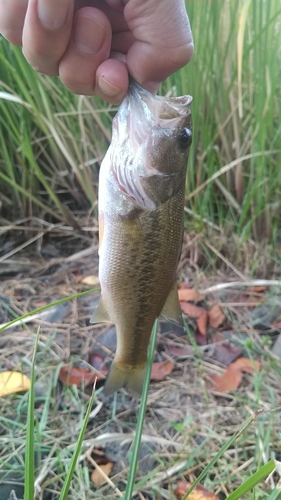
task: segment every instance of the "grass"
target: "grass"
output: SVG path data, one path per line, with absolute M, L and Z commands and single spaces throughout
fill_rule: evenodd
M 223 233 L 230 235 L 234 231 L 243 242 L 252 239 L 258 242 L 267 239 L 274 249 L 279 242 L 280 212 L 280 161 L 281 157 L 280 98 L 281 58 L 279 50 L 281 39 L 279 3 L 275 1 L 225 0 L 208 1 L 202 0 L 187 3 L 195 40 L 195 52 L 193 60 L 188 66 L 171 77 L 162 85 L 161 93 L 193 94 L 193 144 L 190 156 L 186 190 L 187 206 L 193 213 L 186 217 L 186 227 L 205 230 L 206 224 L 203 219 L 217 225 Z M 19 48 L 10 46 L 1 38 L 0 47 L 0 189 L 3 194 L 2 211 L 10 221 L 19 215 L 47 217 L 51 220 L 60 220 L 77 227 L 77 211 L 96 209 L 98 168 L 110 138 L 111 121 L 114 110 L 100 100 L 71 95 L 56 78 L 47 78 L 36 74 L 24 61 Z M 210 182 L 202 189 L 205 182 L 226 165 L 230 165 L 229 170 Z
M 277 486 L 279 476 L 276 472 L 266 484 L 265 479 L 275 467 L 275 460 L 280 460 L 280 361 L 273 357 L 268 348 L 269 344 L 236 337 L 236 344 L 241 345 L 250 358 L 258 356 L 262 361 L 261 371 L 253 376 L 246 376 L 240 389 L 224 396 L 213 395 L 206 384 L 210 373 L 221 373 L 222 369 L 198 349 L 186 360 L 177 359 L 177 370 L 165 381 L 150 386 L 147 402 L 144 396 L 140 406 L 122 394 L 104 399 L 101 390 L 97 388 L 94 399 L 90 403 L 91 392 L 82 388 L 62 386 L 58 381 L 59 365 L 69 359 L 68 332 L 72 331 L 71 342 L 80 337 L 82 342 L 78 350 L 72 345 L 71 352 L 85 359 L 87 351 L 95 345 L 98 331 L 91 337 L 90 344 L 85 345 L 90 330 L 84 319 L 90 307 L 90 295 L 80 294 L 79 303 L 73 289 L 67 292 L 73 295 L 72 308 L 61 324 L 50 324 L 46 318 L 41 324 L 39 337 L 34 332 L 34 325 L 0 333 L 5 346 L 0 353 L 0 366 L 2 371 L 7 364 L 14 369 L 22 369 L 28 376 L 34 369 L 34 405 L 28 394 L 1 398 L 0 434 L 0 493 L 3 482 L 11 481 L 15 488 L 23 482 L 25 466 L 28 465 L 26 439 L 33 436 L 33 447 L 30 439 L 29 449 L 34 449 L 34 484 L 29 476 L 28 480 L 35 491 L 36 500 L 59 500 L 64 493 L 69 500 L 119 498 L 130 499 L 132 490 L 137 499 L 175 498 L 174 493 L 178 480 L 198 481 L 221 500 L 235 500 L 246 494 L 249 500 L 275 500 L 281 493 Z M 113 457 L 116 464 L 109 482 L 96 489 L 90 480 L 91 467 L 87 458 L 93 446 L 102 446 L 108 456 Z M 235 331 L 247 331 L 249 323 L 247 315 L 234 314 Z M 70 271 L 62 284 L 51 292 L 53 296 L 75 282 Z M 40 280 L 36 285 L 36 300 L 42 300 L 48 292 L 40 286 Z M 69 475 L 69 494 L 66 493 L 66 479 L 74 456 L 76 461 L 71 480 Z M 89 424 L 82 428 L 88 408 Z M 26 492 L 25 500 L 31 500 L 33 494 Z M 36 355 L 34 359 L 34 344 L 38 338 Z M 80 435 L 80 451 L 75 448 Z M 234 312 L 233 307 L 226 313 L 231 317 Z M 31 302 L 27 296 L 23 309 Z M 31 283 L 29 277 L 20 284 Z M 10 285 L 4 282 L 0 291 Z M 48 286 L 57 281 L 55 276 Z M 140 447 L 140 460 L 136 459 Z M 134 449 L 130 448 L 135 438 Z M 26 420 L 29 430 L 26 434 Z

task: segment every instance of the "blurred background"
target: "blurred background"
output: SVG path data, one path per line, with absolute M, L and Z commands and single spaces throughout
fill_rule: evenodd
M 201 253 L 207 260 L 225 255 L 243 268 L 248 255 L 247 271 L 265 273 L 278 263 L 280 248 L 281 126 L 281 5 L 275 0 L 204 0 L 186 2 L 195 41 L 195 56 L 189 65 L 165 81 L 160 90 L 163 95 L 192 94 L 193 136 L 186 186 L 186 231 L 192 242 L 197 234 Z M 9 246 L 36 238 L 37 231 L 52 233 L 54 227 L 88 243 L 96 231 L 98 173 L 100 164 L 110 141 L 112 119 L 117 109 L 96 98 L 73 95 L 65 89 L 58 79 L 38 75 L 24 60 L 20 48 L 8 44 L 5 39 L 0 38 L 0 250 L 7 252 L 5 245 L 9 239 Z M 254 256 L 263 254 L 261 271 L 261 259 Z

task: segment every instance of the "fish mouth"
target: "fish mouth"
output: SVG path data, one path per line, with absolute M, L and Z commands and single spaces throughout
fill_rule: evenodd
M 169 97 L 154 95 L 139 85 L 138 83 L 131 79 L 130 81 L 129 90 L 127 97 L 130 102 L 130 105 L 138 108 L 138 112 L 143 112 L 143 118 L 154 121 L 154 119 L 159 126 L 159 120 L 167 121 L 187 116 L 190 112 L 189 108 L 192 101 L 192 97 L 188 95 L 177 97 Z
M 156 137 L 156 145 L 161 138 L 175 137 L 176 132 L 190 122 L 189 117 L 192 98 L 187 95 L 179 97 L 166 97 L 156 96 L 131 80 L 128 93 L 121 104 L 113 123 L 113 133 L 111 147 L 111 159 L 112 171 L 120 191 L 132 201 L 138 207 L 149 210 L 153 210 L 157 207 L 155 201 L 148 195 L 144 186 L 144 179 L 155 176 L 170 179 L 175 174 L 172 170 L 169 175 L 157 167 L 154 157 L 157 152 L 154 141 Z
M 190 113 L 190 105 L 192 101 L 192 97 L 188 95 L 177 97 L 169 97 L 154 95 L 142 87 L 134 80 L 130 78 L 129 90 L 118 111 L 119 125 L 130 138 L 133 148 L 137 148 L 147 137 L 152 127 L 160 127 L 165 129 L 180 127 Z

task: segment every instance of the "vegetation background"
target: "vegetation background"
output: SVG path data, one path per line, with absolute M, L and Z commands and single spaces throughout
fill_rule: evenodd
M 195 42 L 195 54 L 190 64 L 164 82 L 160 90 L 163 95 L 192 94 L 193 138 L 186 184 L 186 238 L 199 245 L 201 254 L 200 268 L 222 264 L 239 274 L 241 269 L 247 275 L 273 277 L 280 269 L 281 105 L 281 4 L 276 0 L 188 0 L 187 5 Z M 83 244 L 89 247 L 92 241 L 91 225 L 96 230 L 98 170 L 111 137 L 111 121 L 117 109 L 95 98 L 71 95 L 57 79 L 38 75 L 24 60 L 20 48 L 12 46 L 0 37 L 0 264 L 7 263 L 7 247 L 15 254 L 53 228 L 72 235 L 69 251 L 74 253 Z M 174 442 L 176 452 L 157 456 L 157 466 L 146 472 L 135 486 L 135 490 L 149 489 L 149 498 L 174 498 L 172 492 L 161 486 L 161 473 L 188 470 L 190 481 L 219 453 L 215 469 L 207 470 L 204 485 L 223 499 L 272 458 L 280 458 L 280 418 L 272 412 L 280 403 L 280 360 L 273 357 L 268 347 L 273 342 L 268 336 L 254 337 L 247 317 L 236 315 L 231 308 L 227 318 L 235 324 L 236 344 L 248 358 L 263 357 L 262 370 L 254 375 L 251 390 L 246 383 L 239 392 L 222 398 L 206 392 L 202 373 L 214 373 L 214 365 L 206 360 L 190 334 L 195 354 L 180 365 L 188 383 L 184 385 L 181 378 L 171 378 L 163 388 L 156 389 L 150 401 L 145 431 L 151 442 Z M 35 395 L 35 416 L 31 411 L 27 395 L 3 399 L 0 418 L 1 430 L 0 483 L 3 471 L 7 479 L 7 466 L 19 475 L 12 478 L 22 486 L 25 462 L 26 420 L 29 411 L 28 437 L 36 450 L 37 498 L 57 500 L 62 490 L 89 399 L 82 388 L 66 387 L 58 396 L 58 363 L 69 356 L 70 347 L 64 345 L 70 334 L 77 340 L 77 352 L 86 356 L 90 338 L 85 319 L 89 317 L 89 304 L 81 303 L 78 317 L 76 301 L 59 328 L 46 327 L 40 337 L 35 369 L 37 382 L 49 378 L 39 395 Z M 53 281 L 35 280 L 24 277 L 7 284 L 0 280 L 0 297 L 11 299 L 6 308 L 13 317 L 29 309 L 36 299 L 51 300 L 47 284 L 52 286 L 52 298 L 77 292 L 76 262 L 57 259 Z M 125 396 L 120 400 L 114 399 L 110 407 L 97 402 L 91 418 L 96 423 L 102 410 L 98 428 L 88 429 L 87 438 L 99 444 L 113 424 L 121 437 L 136 428 L 136 415 L 130 407 L 124 412 Z M 34 329 L 26 329 L 1 335 L 0 369 L 8 362 L 30 374 L 34 341 Z M 112 492 L 107 485 L 95 492 L 84 460 L 76 469 L 68 498 L 112 498 Z M 250 493 L 249 500 L 281 498 L 276 475 Z M 220 451 L 241 427 L 241 423 L 261 408 L 265 411 L 246 430 L 223 456 Z M 116 474 L 116 484 L 123 486 L 129 476 L 127 468 Z M 85 272 L 91 273 L 93 264 L 81 254 Z M 33 473 L 25 483 L 32 486 L 26 500 L 33 498 Z M 58 281 L 65 272 L 64 265 L 68 265 L 66 282 Z M 26 290 L 34 290 L 34 300 L 30 298 Z M 172 409 L 176 412 L 177 418 L 167 416 Z M 182 452 L 188 445 L 189 453 L 183 458 Z M 171 405 L 170 394 L 178 400 Z M 241 492 L 228 499 L 241 498 Z M 216 366 L 217 373 L 222 373 L 222 366 Z M 171 419 L 163 424 L 163 415 Z M 31 462 L 33 446 L 29 447 Z M 25 292 L 17 292 L 17 285 Z
M 271 250 L 278 250 L 280 241 L 281 117 L 281 12 L 279 3 L 274 0 L 200 0 L 187 2 L 195 43 L 195 53 L 191 63 L 162 84 L 161 93 L 179 95 L 188 93 L 193 96 L 193 143 L 190 156 L 186 188 L 187 229 L 199 232 L 212 228 L 222 236 L 239 236 L 240 242 L 270 243 Z M 100 163 L 110 140 L 112 117 L 116 110 L 98 99 L 72 95 L 61 84 L 58 79 L 38 75 L 23 59 L 20 48 L 11 46 L 1 37 L 0 45 L 0 224 L 6 224 L 22 218 L 35 216 L 53 222 L 61 221 L 77 227 L 80 212 L 91 211 L 96 215 L 98 171 Z

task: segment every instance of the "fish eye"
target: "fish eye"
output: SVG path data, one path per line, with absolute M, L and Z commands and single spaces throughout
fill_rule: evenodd
M 181 148 L 185 150 L 185 149 L 189 148 L 192 142 L 192 133 L 190 129 L 186 128 L 185 128 L 181 130 L 180 131 L 178 134 L 178 141 Z

